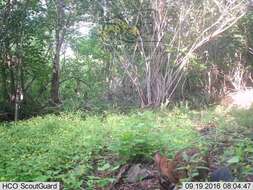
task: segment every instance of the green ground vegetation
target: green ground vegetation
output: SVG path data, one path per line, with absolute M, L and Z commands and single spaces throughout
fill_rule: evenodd
M 159 151 L 171 157 L 179 150 L 189 147 L 197 147 L 205 152 L 211 147 L 213 151 L 220 151 L 219 146 L 226 144 L 228 148 L 220 154 L 220 162 L 232 166 L 233 170 L 238 173 L 238 180 L 252 173 L 252 164 L 253 148 L 252 133 L 253 129 L 252 124 L 252 116 L 253 110 L 247 111 L 240 111 L 226 112 L 220 109 L 211 109 L 204 111 L 191 111 L 185 108 L 179 108 L 169 111 L 133 111 L 127 114 L 113 113 L 105 113 L 102 115 L 85 116 L 81 113 L 63 113 L 59 115 L 48 115 L 14 123 L 1 124 L 0 129 L 0 181 L 59 181 L 63 182 L 65 189 L 81 189 L 82 186 L 92 186 L 94 180 L 104 185 L 114 179 L 98 179 L 93 176 L 94 160 L 98 160 L 97 165 L 98 169 L 103 170 L 117 170 L 121 164 L 132 162 L 152 162 L 152 158 L 155 152 Z M 211 123 L 216 126 L 212 132 L 206 136 L 198 132 L 196 128 L 201 125 L 207 125 Z M 113 164 L 107 160 L 115 160 Z

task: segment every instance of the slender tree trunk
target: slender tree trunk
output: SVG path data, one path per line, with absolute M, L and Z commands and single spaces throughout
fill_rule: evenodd
M 151 68 L 149 60 L 147 63 L 147 82 L 146 80 L 147 84 L 147 102 L 148 106 L 152 105 L 152 98 L 151 85 L 151 81 L 152 83 L 151 78 Z
M 14 114 L 14 121 L 17 122 L 19 117 L 18 113 L 19 115 L 19 105 L 17 100 L 15 98 L 15 106 L 14 111 L 15 109 Z
M 7 80 L 7 76 L 6 69 L 5 60 L 3 60 L 0 70 L 1 70 L 1 83 L 2 83 L 1 87 L 3 102 L 2 102 L 3 104 L 2 111 L 7 112 L 9 105 L 8 107 L 9 103 L 8 89 Z
M 10 68 L 10 88 L 12 100 L 13 102 L 14 99 L 16 86 L 15 85 L 15 69 L 14 68 Z
M 8 94 L 7 80 L 6 67 L 5 60 L 3 60 L 1 67 L 1 71 L 2 87 L 3 97 L 5 102 L 8 102 L 8 97 L 9 99 Z
M 56 41 L 56 45 L 54 58 L 53 63 L 53 69 L 51 85 L 51 99 L 53 104 L 59 104 L 61 103 L 60 96 L 59 87 L 60 89 L 60 54 L 62 46 L 64 39 L 65 32 L 64 23 L 64 0 L 57 0 L 57 26 L 55 35 Z
M 22 62 L 21 60 L 21 62 L 22 64 L 20 68 L 20 82 L 21 88 L 24 98 L 24 103 L 27 103 L 25 102 L 26 100 L 26 94 L 25 81 L 24 68 L 23 69 L 24 65 Z
M 60 51 L 59 40 L 58 35 L 59 37 L 59 33 L 58 30 L 56 35 L 58 39 L 57 40 L 56 51 L 53 62 L 53 71 L 52 75 L 51 92 L 51 98 L 53 103 L 58 104 L 60 103 L 59 87 L 60 87 L 59 81 L 60 79 Z

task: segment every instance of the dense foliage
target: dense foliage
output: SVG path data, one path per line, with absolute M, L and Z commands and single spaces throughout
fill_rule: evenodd
M 61 0 L 0 0 L 0 162 L 0 181 L 61 181 L 64 189 L 77 190 L 86 189 L 90 190 L 102 188 L 115 181 L 117 175 L 124 166 L 139 163 L 152 165 L 153 156 L 158 151 L 169 158 L 173 158 L 177 152 L 185 148 L 197 148 L 211 159 L 215 159 L 215 164 L 228 165 L 238 181 L 253 180 L 252 110 L 249 104 L 253 102 L 253 74 L 253 6 L 252 1 L 244 0 L 186 0 Z M 229 112 L 218 106 L 215 110 L 210 104 L 222 102 L 230 108 L 235 104 L 231 95 L 237 96 L 236 92 L 248 92 L 249 97 L 240 98 L 249 110 L 236 110 Z M 195 164 L 186 167 L 189 181 L 196 175 L 196 161 L 192 160 Z M 195 112 L 193 108 L 202 108 Z
M 85 119 L 79 114 L 63 114 L 59 116 L 48 116 L 36 118 L 15 124 L 0 125 L 0 150 L 2 153 L 0 159 L 0 181 L 50 181 L 54 180 L 63 182 L 66 189 L 79 189 L 85 182 L 82 180 L 92 174 L 92 161 L 101 155 L 107 156 L 111 154 L 119 158 L 119 165 L 129 161 L 149 160 L 158 149 L 171 151 L 187 147 L 194 143 L 202 144 L 197 141 L 198 135 L 194 130 L 188 116 L 179 112 L 171 113 L 160 113 L 146 112 L 142 113 L 134 113 L 130 115 L 109 114 L 103 118 L 96 116 L 89 116 Z M 177 115 L 177 118 L 173 117 Z
M 176 3 L 164 0 L 150 1 L 140 1 L 118 0 L 113 2 L 51 0 L 47 1 L 37 0 L 32 2 L 8 0 L 9 1 L 1 1 L 0 10 L 1 17 L 0 60 L 1 77 L 0 110 L 2 119 L 22 118 L 63 109 L 72 110 L 103 109 L 117 106 L 126 107 L 133 106 L 152 107 L 165 106 L 174 101 L 188 100 L 194 106 L 202 106 L 225 95 L 228 91 L 242 89 L 252 85 L 251 75 L 252 67 L 252 20 L 251 7 L 247 5 L 246 1 L 225 3 L 210 0 L 206 0 L 201 3 L 194 1 L 187 3 L 180 1 Z M 84 35 L 80 29 L 85 29 L 88 35 Z M 221 9 L 225 10 L 222 14 Z
M 93 190 L 93 184 L 107 185 L 113 179 L 101 178 L 96 178 L 93 173 L 96 166 L 100 171 L 118 169 L 120 165 L 131 162 L 150 161 L 154 153 L 159 150 L 167 155 L 171 157 L 179 150 L 184 148 L 193 146 L 198 147 L 205 152 L 210 148 L 219 155 L 220 164 L 227 164 L 231 166 L 236 177 L 240 180 L 245 180 L 245 176 L 252 174 L 252 143 L 251 125 L 252 121 L 252 117 L 248 117 L 253 111 L 243 112 L 233 112 L 229 114 L 219 109 L 212 111 L 208 111 L 196 112 L 183 108 L 168 112 L 134 112 L 128 115 L 109 113 L 102 117 L 96 116 L 88 116 L 84 119 L 81 113 L 69 114 L 62 114 L 58 116 L 52 116 L 39 117 L 16 124 L 12 123 L 0 126 L 0 151 L 5 153 L 0 156 L 0 181 L 59 181 L 63 182 L 65 189 L 79 189 L 84 186 Z M 196 126 L 209 125 L 211 122 L 219 127 L 209 137 L 204 139 L 196 130 Z M 228 148 L 221 154 L 221 145 L 226 145 Z M 97 160 L 97 167 L 93 162 Z M 113 155 L 115 162 L 111 160 Z

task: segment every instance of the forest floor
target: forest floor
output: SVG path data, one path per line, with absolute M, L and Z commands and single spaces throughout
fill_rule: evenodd
M 71 189 L 104 190 L 111 189 L 124 190 L 159 189 L 158 172 L 153 160 L 154 154 L 158 151 L 170 159 L 181 150 L 189 148 L 196 148 L 208 155 L 210 162 L 209 167 L 210 171 L 220 166 L 228 165 L 237 181 L 252 181 L 253 171 L 253 110 L 239 110 L 227 111 L 219 107 L 196 111 L 184 107 L 171 110 L 157 111 L 133 111 L 127 114 L 121 114 L 117 112 L 108 112 L 101 115 L 89 115 L 82 113 L 63 113 L 59 115 L 49 115 L 15 123 L 0 123 L 0 181 L 58 181 L 62 182 L 64 189 Z M 142 179 L 130 179 L 137 171 L 142 174 Z M 191 181 L 191 177 L 184 180 Z
M 209 145 L 203 148 L 208 159 L 208 166 L 209 170 L 206 178 L 201 180 L 210 180 L 210 175 L 215 169 L 226 166 L 230 168 L 236 181 L 244 181 L 253 182 L 253 172 L 252 168 L 253 166 L 252 162 L 253 156 L 253 125 L 251 115 L 252 111 L 240 110 L 235 110 L 228 112 L 222 110 L 222 115 L 218 116 L 219 111 L 215 110 L 211 115 L 207 116 L 205 112 L 199 112 L 201 118 L 193 117 L 194 123 L 194 128 L 199 134 L 203 141 L 207 141 Z M 98 171 L 94 174 L 100 179 L 111 178 L 115 179 L 109 186 L 105 187 L 96 186 L 95 189 L 102 190 L 156 190 L 160 189 L 158 168 L 154 162 L 144 163 L 139 162 L 138 164 L 128 163 L 120 168 L 116 176 L 114 171 L 111 173 Z M 138 179 L 134 182 L 129 182 L 128 178 L 133 175 L 137 177 L 136 172 L 141 174 L 144 169 L 147 173 L 142 180 Z M 195 181 L 190 177 L 189 177 L 181 181 Z M 185 149 L 197 147 L 193 144 Z M 131 168 L 135 168 L 135 170 L 131 172 Z M 176 150 L 175 152 L 180 152 L 180 150 Z M 225 120 L 222 123 L 221 119 Z M 187 163 L 190 164 L 191 160 Z M 212 118 L 212 120 L 208 119 Z

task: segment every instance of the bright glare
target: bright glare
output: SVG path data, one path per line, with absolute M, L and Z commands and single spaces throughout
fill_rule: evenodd
M 92 29 L 93 25 L 91 22 L 80 22 L 74 26 L 75 31 L 78 33 L 78 36 L 88 36 L 91 29 Z M 74 53 L 70 46 L 67 44 L 66 43 L 65 57 L 68 58 L 74 57 Z
M 243 90 L 236 92 L 233 93 L 229 95 L 232 99 L 233 100 L 232 103 L 233 106 L 244 109 L 249 109 L 253 104 L 253 89 L 246 89 L 248 90 Z

